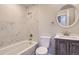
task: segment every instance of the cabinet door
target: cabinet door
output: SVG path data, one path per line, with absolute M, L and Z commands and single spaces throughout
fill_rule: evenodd
M 66 40 L 62 40 L 58 39 L 60 40 L 56 40 L 55 44 L 56 46 L 56 54 L 59 55 L 67 55 L 68 53 L 68 44 Z
M 79 55 L 79 42 L 71 42 L 70 45 L 70 55 Z

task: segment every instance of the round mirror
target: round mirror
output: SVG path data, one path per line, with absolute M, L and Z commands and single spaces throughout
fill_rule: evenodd
M 66 5 L 62 7 L 59 11 L 57 15 L 57 23 L 61 26 L 66 28 L 69 27 L 73 26 L 77 21 L 78 19 L 78 12 L 76 8 L 72 5 Z

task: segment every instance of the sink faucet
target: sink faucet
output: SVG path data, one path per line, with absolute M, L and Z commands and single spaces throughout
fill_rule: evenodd
M 62 32 L 64 36 L 69 36 L 70 34 L 70 32 L 65 30 Z

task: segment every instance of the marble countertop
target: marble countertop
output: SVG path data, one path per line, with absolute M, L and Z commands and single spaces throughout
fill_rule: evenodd
M 53 38 L 57 39 L 61 39 L 65 40 L 63 39 L 70 40 L 77 40 L 78 41 L 79 40 L 79 36 L 75 35 L 66 36 L 62 35 L 57 35 Z

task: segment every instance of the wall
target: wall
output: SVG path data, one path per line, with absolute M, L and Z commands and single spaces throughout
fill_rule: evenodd
M 6 4 L 8 5 L 4 4 L 6 5 L 0 5 L 0 48 L 5 47 L 5 46 L 19 42 L 19 41 L 28 40 L 30 39 L 29 36 L 32 32 L 35 32 L 35 33 L 33 33 L 33 40 L 36 40 L 37 39 L 35 35 L 36 35 L 36 33 L 35 31 L 37 31 L 37 27 L 36 29 L 37 25 L 37 22 L 30 18 L 28 18 L 28 11 L 26 7 L 25 5 L 25 7 L 21 5 L 10 5 Z M 32 11 L 36 8 L 33 7 L 32 9 L 30 8 Z M 35 13 L 34 11 L 33 13 Z
M 56 20 L 57 22 L 56 18 L 57 12 L 61 9 L 59 8 L 63 8 L 61 7 L 65 5 L 61 4 L 56 4 L 58 5 L 54 4 L 50 4 L 48 5 L 39 5 L 40 7 L 39 6 L 40 10 L 39 24 L 39 35 L 41 36 L 45 36 L 43 35 L 47 36 L 51 36 L 56 34 L 57 33 L 62 31 L 63 30 L 67 30 L 72 33 L 75 34 L 79 35 L 78 28 L 79 30 L 79 22 L 78 24 L 79 21 L 77 23 L 77 24 L 76 24 L 70 28 L 66 28 L 68 29 L 60 27 L 57 23 Z M 76 7 L 78 10 L 79 12 L 79 8 L 78 7 L 79 5 L 73 5 L 75 6 L 76 6 Z M 54 24 L 51 23 L 53 20 Z
M 6 4 L 8 5 L 4 4 L 6 5 L 0 5 L 0 48 L 1 48 L 8 45 L 13 44 L 20 41 L 27 40 L 29 38 L 28 35 L 28 30 L 27 26 L 28 28 L 27 24 L 28 24 L 27 20 L 28 20 L 26 16 L 27 16 L 26 12 L 27 12 L 26 8 L 22 7 L 24 6 L 16 5 L 10 5 Z

